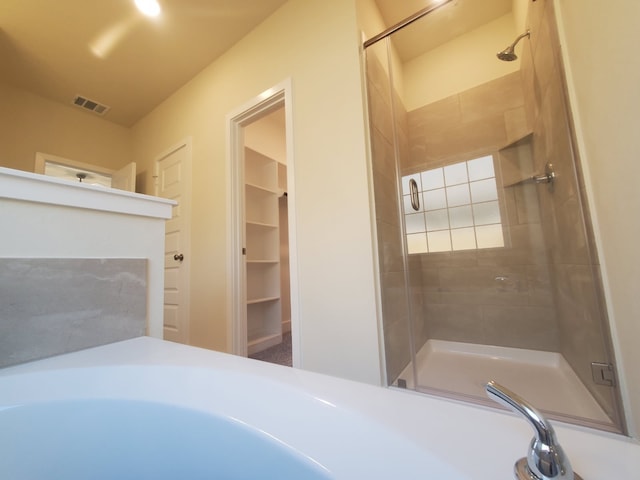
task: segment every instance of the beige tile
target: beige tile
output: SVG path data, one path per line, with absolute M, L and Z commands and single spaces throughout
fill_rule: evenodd
M 453 125 L 440 135 L 427 136 L 425 146 L 425 154 L 432 162 L 457 155 L 465 155 L 468 159 L 476 155 L 481 155 L 504 146 L 507 142 L 506 132 L 503 114 L 496 114 L 479 120 Z
M 550 308 L 533 306 L 525 307 L 499 306 L 483 306 L 482 310 L 483 316 L 482 320 L 486 328 L 487 344 L 509 347 L 549 351 L 558 351 L 558 331 L 554 310 Z
M 400 272 L 390 272 L 381 275 L 381 287 L 383 315 L 383 323 L 385 324 L 393 322 L 400 318 L 408 318 L 407 292 L 404 280 L 404 273 Z
M 378 221 L 377 224 L 378 246 L 378 252 L 381 272 L 382 274 L 394 272 L 402 272 L 404 268 L 401 240 L 402 242 L 400 226 Z
M 539 224 L 541 220 L 539 205 L 540 186 L 532 183 L 527 183 L 512 188 L 514 192 L 517 220 L 517 224 L 527 224 L 532 223 Z
M 394 224 L 399 224 L 399 213 L 398 198 L 395 181 L 374 171 L 373 179 L 374 187 L 374 194 L 376 217 L 379 221 Z
M 543 13 L 542 23 L 546 22 L 549 29 L 551 43 L 556 61 L 558 64 L 562 64 L 561 56 L 560 38 L 559 36 L 555 11 L 555 6 L 553 1 L 548 1 Z
M 554 182 L 554 194 L 561 201 L 575 195 L 578 190 L 572 143 L 571 133 L 561 77 L 559 71 L 553 71 L 551 76 L 544 100 L 541 107 L 541 119 L 543 123 L 543 131 L 541 139 L 543 144 L 545 159 L 553 164 L 556 175 Z
M 410 363 L 410 351 L 408 323 L 406 318 L 400 319 L 396 318 L 395 321 L 386 324 L 384 328 L 384 341 L 385 355 L 387 378 L 389 382 L 393 382 L 402 371 Z
M 554 263 L 561 264 L 586 265 L 590 264 L 589 247 L 586 232 L 584 226 L 581 208 L 577 197 L 571 197 L 560 205 L 554 204 L 553 214 L 547 217 L 554 222 L 550 226 L 554 236 L 549 240 L 552 259 Z
M 0 367 L 7 366 L 124 340 L 145 335 L 147 319 L 147 259 L 100 259 L 0 258 L 0 290 L 3 299 L 0 303 Z
M 501 182 L 505 186 L 514 184 L 534 174 L 532 151 L 532 136 L 530 135 L 507 147 L 500 149 L 498 156 L 497 155 Z
M 507 142 L 510 143 L 520 139 L 529 134 L 532 130 L 532 123 L 529 122 L 525 106 L 522 105 L 504 112 L 504 118 L 507 137 Z
M 399 131 L 405 133 L 403 134 L 408 134 L 408 117 L 406 109 L 404 106 L 402 99 L 395 89 L 393 91 L 393 101 L 394 117 L 396 121 L 396 126 Z
M 481 308 L 475 305 L 454 305 L 432 304 L 426 306 L 426 314 L 431 338 L 435 339 L 461 342 L 476 343 L 483 343 L 485 339 Z
M 529 2 L 528 18 L 527 25 L 531 33 L 530 41 L 534 50 L 537 45 L 541 22 L 547 5 L 547 3 L 553 3 L 546 0 L 538 0 L 534 1 Z
M 515 72 L 459 93 L 460 101 L 461 122 L 466 123 L 484 119 L 495 115 L 499 115 L 509 110 L 524 106 L 524 99 L 521 78 L 519 72 Z
M 423 285 L 422 294 L 425 305 L 431 304 L 442 303 L 440 295 L 440 288 L 439 269 L 435 268 L 423 268 L 422 273 Z
M 434 253 L 422 255 L 421 256 L 423 271 L 430 269 L 442 267 L 458 267 L 475 266 L 478 264 L 477 251 L 473 250 L 468 251 L 450 252 Z
M 368 48 L 366 55 L 366 68 L 369 94 L 371 94 L 373 90 L 390 106 L 390 82 L 388 74 L 381 62 L 379 57 L 382 57 L 386 63 L 386 53 L 377 52 Z
M 470 268 L 443 268 L 439 270 L 441 302 L 449 304 L 503 305 L 527 305 L 529 296 L 527 279 L 525 266 L 486 266 Z
M 513 225 L 505 228 L 506 234 L 507 246 L 503 248 L 490 249 L 477 251 L 478 264 L 484 266 L 534 265 L 548 263 L 548 252 L 541 226 L 537 224 L 525 224 L 523 225 Z
M 379 174 L 391 179 L 395 178 L 395 152 L 392 142 L 385 138 L 378 129 L 375 128 L 371 130 L 370 138 L 371 144 L 371 150 L 372 166 L 375 174 Z
M 534 47 L 533 55 L 534 71 L 537 84 L 542 98 L 544 95 L 553 71 L 559 68 L 556 57 L 554 42 L 557 39 L 554 31 L 554 26 L 547 16 L 544 16 L 541 22 L 538 36 L 537 43 Z
M 526 270 L 529 298 L 529 305 L 551 307 L 555 307 L 555 304 L 553 292 L 553 285 L 549 265 L 543 264 L 541 265 L 526 265 Z
M 369 105 L 369 116 L 370 128 L 376 129 L 387 141 L 393 143 L 394 139 L 393 134 L 393 126 L 391 114 L 391 110 L 389 109 L 388 105 L 381 101 L 379 96 L 370 96 Z
M 595 276 L 598 272 L 590 266 L 568 265 L 557 265 L 554 270 L 554 274 L 557 278 L 560 337 L 561 345 L 560 350 L 574 370 L 610 416 L 614 415 L 614 400 L 610 393 L 610 389 L 600 387 L 594 384 L 591 377 L 590 363 L 594 361 L 608 363 L 612 361 L 608 353 L 607 336 L 604 331 L 607 327 L 606 312 L 603 307 L 604 301 L 598 280 Z
M 525 108 L 527 119 L 527 123 L 530 127 L 534 125 L 538 112 L 540 101 L 539 92 L 536 87 L 531 44 L 527 41 L 523 46 L 521 58 L 521 79 L 523 87 L 524 106 Z
M 503 217 L 503 223 L 508 226 L 514 225 L 518 225 L 518 215 L 516 202 L 515 197 L 515 187 L 504 188 L 502 193 L 503 209 L 504 213 Z
M 429 132 L 440 133 L 451 125 L 457 124 L 462 121 L 460 109 L 460 101 L 458 95 L 454 95 L 414 110 L 408 113 L 409 130 L 411 131 L 414 125 L 420 125 Z

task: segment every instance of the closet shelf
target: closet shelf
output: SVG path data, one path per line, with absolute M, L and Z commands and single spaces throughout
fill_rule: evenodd
M 279 300 L 280 298 L 279 296 L 276 296 L 272 297 L 267 297 L 252 299 L 247 299 L 247 305 L 256 304 L 271 302 Z
M 275 229 L 279 227 L 278 225 L 274 224 L 261 222 L 257 221 L 247 220 L 246 223 L 247 226 L 254 227 L 264 228 Z
M 247 264 L 266 264 L 264 265 L 273 264 L 278 264 L 280 260 L 274 259 L 248 259 L 246 260 Z
M 270 188 L 268 187 L 250 183 L 245 183 L 245 186 L 249 188 L 255 189 L 261 192 L 271 194 L 278 195 L 278 193 L 277 189 Z

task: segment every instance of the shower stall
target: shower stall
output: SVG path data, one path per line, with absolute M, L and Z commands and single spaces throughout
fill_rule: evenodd
M 551 0 L 494 1 L 460 0 L 441 2 L 418 13 L 364 43 L 371 150 L 371 176 L 374 203 L 387 384 L 490 406 L 482 385 L 493 379 L 523 396 L 551 418 L 616 432 L 625 431 L 597 256 L 578 157 L 574 147 L 553 4 Z M 490 4 L 506 5 L 486 13 L 482 7 Z

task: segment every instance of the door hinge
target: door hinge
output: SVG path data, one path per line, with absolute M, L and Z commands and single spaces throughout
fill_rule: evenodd
M 242 250 L 242 255 L 246 255 L 246 247 L 243 247 Z
M 592 377 L 594 382 L 599 385 L 609 386 L 614 387 L 616 384 L 615 371 L 612 364 L 596 362 L 592 362 L 591 365 Z

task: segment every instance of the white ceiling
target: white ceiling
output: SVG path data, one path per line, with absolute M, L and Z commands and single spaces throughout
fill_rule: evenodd
M 77 94 L 112 108 L 104 118 L 124 126 L 131 126 L 223 53 L 283 4 L 287 0 L 159 0 L 164 12 L 159 19 L 150 19 L 137 12 L 132 0 L 0 0 L 0 80 L 69 106 Z M 394 43 L 405 61 L 422 52 L 510 11 L 512 0 L 456 0 L 394 36 Z M 376 0 L 387 25 L 392 25 L 423 8 L 433 0 Z

